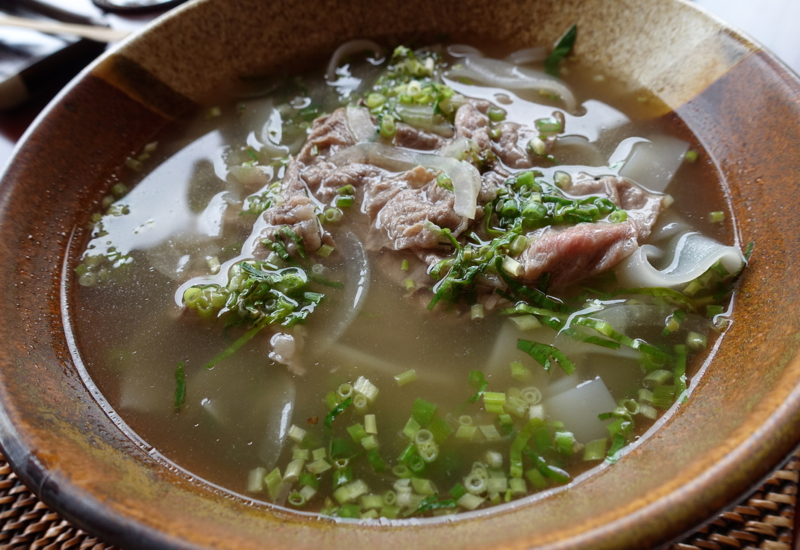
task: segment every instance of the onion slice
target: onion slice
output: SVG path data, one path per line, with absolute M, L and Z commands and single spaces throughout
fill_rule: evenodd
M 344 57 L 365 51 L 369 51 L 373 53 L 375 57 L 382 58 L 384 54 L 383 48 L 375 42 L 371 40 L 361 39 L 357 39 L 346 42 L 337 48 L 331 58 L 327 67 L 325 77 L 328 82 L 332 82 L 337 79 L 336 70 Z
M 539 47 L 525 48 L 516 51 L 508 55 L 505 60 L 511 63 L 518 64 L 523 64 L 541 62 L 547 58 L 548 53 L 546 48 L 542 46 Z
M 426 154 L 403 148 L 393 147 L 378 143 L 361 143 L 340 152 L 331 157 L 330 161 L 338 165 L 357 163 L 370 164 L 391 171 L 404 171 L 420 166 L 444 172 L 452 182 L 455 195 L 454 211 L 457 215 L 470 219 L 474 219 L 477 206 L 477 199 L 481 186 L 480 174 L 474 166 L 467 162 L 432 154 Z
M 651 191 L 660 193 L 665 191 L 684 160 L 689 144 L 682 140 L 664 135 L 654 136 L 649 142 L 636 143 L 632 148 L 632 153 L 621 169 L 619 174 L 638 183 L 642 186 Z
M 673 259 L 669 266 L 662 270 L 656 269 L 650 262 L 650 258 L 664 257 L 664 252 L 653 245 L 643 245 L 627 258 L 618 264 L 615 269 L 618 279 L 622 285 L 632 287 L 662 287 L 673 288 L 687 284 L 704 273 L 719 260 L 729 274 L 737 274 L 744 266 L 745 260 L 741 252 L 737 247 L 724 245 L 697 232 L 687 232 L 680 237 L 675 248 Z
M 356 143 L 361 143 L 371 141 L 375 136 L 378 128 L 373 124 L 368 110 L 363 107 L 359 107 L 352 105 L 348 105 L 346 112 L 346 120 L 348 128 L 355 139 Z

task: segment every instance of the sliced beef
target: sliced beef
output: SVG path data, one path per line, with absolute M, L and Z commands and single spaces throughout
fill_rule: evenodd
M 431 176 L 431 181 L 422 187 L 414 189 L 405 189 L 392 196 L 378 213 L 372 229 L 386 238 L 387 247 L 395 250 L 423 248 L 427 249 L 439 246 L 439 229 L 446 228 L 455 231 L 461 223 L 461 217 L 453 212 L 454 197 L 453 193 L 440 187 Z
M 281 238 L 285 243 L 291 252 L 295 250 L 296 246 L 291 240 L 283 238 L 278 232 L 282 226 L 287 226 L 303 239 L 306 252 L 315 252 L 323 243 L 331 239 L 324 231 L 317 218 L 317 209 L 315 203 L 309 198 L 301 194 L 295 194 L 287 197 L 282 204 L 271 207 L 264 212 L 264 218 L 267 223 L 266 227 L 262 232 L 261 237 L 270 239 Z
M 562 286 L 600 273 L 612 267 L 629 255 L 648 237 L 661 208 L 661 197 L 644 190 L 626 178 L 608 176 L 601 178 L 585 178 L 576 180 L 567 191 L 574 196 L 597 195 L 607 197 L 618 206 L 626 210 L 629 218 L 623 223 L 584 223 L 565 228 L 549 227 L 535 233 L 531 243 L 519 258 L 524 267 L 523 280 L 533 281 L 549 272 L 553 286 Z
M 456 113 L 455 120 L 455 124 L 457 136 L 461 138 L 465 138 L 473 140 L 481 150 L 490 150 L 492 147 L 492 141 L 489 135 L 489 118 L 470 103 L 461 106 Z
M 526 151 L 527 144 L 534 135 L 533 132 L 514 123 L 503 123 L 500 127 L 500 136 L 497 141 L 493 143 L 493 151 L 501 160 L 505 165 L 511 168 L 520 169 L 530 168 L 534 166 L 529 155 Z
M 324 115 L 316 119 L 306 142 L 294 160 L 306 166 L 311 164 L 319 157 L 325 158 L 355 144 L 355 140 L 348 128 L 346 118 L 345 109 L 341 108 L 328 115 Z
M 347 185 L 352 185 L 356 190 L 359 198 L 361 194 L 359 191 L 379 182 L 386 172 L 369 164 L 354 164 L 338 167 L 334 164 L 323 161 L 313 165 L 306 170 L 299 176 L 305 181 L 307 189 L 318 199 L 325 204 L 331 204 L 341 188 Z
M 438 135 L 418 129 L 403 123 L 397 123 L 396 128 L 396 132 L 392 142 L 394 146 L 402 147 L 411 149 L 428 151 L 438 149 L 445 145 L 447 140 Z

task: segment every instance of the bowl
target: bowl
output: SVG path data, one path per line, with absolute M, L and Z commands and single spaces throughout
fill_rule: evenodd
M 358 0 L 345 6 L 321 0 L 202 0 L 175 10 L 98 60 L 61 93 L 27 132 L 0 182 L 0 334 L 0 443 L 15 471 L 47 505 L 103 540 L 127 548 L 530 548 L 647 548 L 666 544 L 695 527 L 758 484 L 800 442 L 800 265 L 800 220 L 792 207 L 800 202 L 800 80 L 769 53 L 688 3 L 675 0 L 535 0 L 487 3 L 476 0 L 380 2 Z M 177 115 L 195 107 L 241 75 L 301 63 L 351 38 L 436 37 L 446 34 L 520 47 L 552 42 L 573 22 L 580 28 L 577 56 L 652 90 L 697 137 L 729 196 L 742 242 L 755 241 L 755 252 L 735 296 L 735 321 L 701 369 L 687 401 L 613 466 L 601 468 L 568 490 L 550 492 L 501 509 L 465 515 L 456 519 L 359 524 L 315 519 L 256 502 L 198 480 L 165 459 L 126 428 L 87 379 L 63 322 L 70 306 L 64 296 L 65 251 L 75 228 L 84 224 L 105 191 L 106 177 Z

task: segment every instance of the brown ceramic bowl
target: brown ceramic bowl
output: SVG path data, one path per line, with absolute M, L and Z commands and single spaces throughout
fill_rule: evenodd
M 129 548 L 561 548 L 648 548 L 672 541 L 745 493 L 780 463 L 800 440 L 800 361 L 796 356 L 800 331 L 800 185 L 800 81 L 771 55 L 687 3 L 668 0 L 532 0 L 513 2 L 458 0 L 383 2 L 360 0 L 343 5 L 319 0 L 207 0 L 182 7 L 101 59 L 63 92 L 29 131 L 4 175 L 0 189 L 0 401 L 0 441 L 16 472 L 44 502 L 103 540 Z M 342 524 L 300 516 L 215 489 L 162 460 L 115 423 L 102 398 L 84 384 L 62 324 L 61 276 L 65 250 L 73 228 L 82 224 L 103 194 L 106 179 L 132 151 L 139 150 L 170 118 L 204 100 L 208 93 L 241 75 L 305 59 L 355 37 L 472 36 L 518 47 L 551 42 L 573 21 L 581 28 L 577 54 L 584 60 L 651 88 L 695 134 L 730 195 L 742 242 L 756 241 L 755 252 L 735 300 L 736 320 L 693 389 L 689 401 L 614 466 L 603 468 L 572 488 L 486 513 L 467 515 L 451 522 L 429 520 L 403 526 Z

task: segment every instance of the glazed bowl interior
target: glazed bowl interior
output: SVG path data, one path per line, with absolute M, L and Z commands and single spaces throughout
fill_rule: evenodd
M 795 178 L 800 171 L 800 82 L 774 58 L 692 6 L 678 1 L 561 0 L 488 3 L 470 0 L 332 3 L 321 0 L 262 2 L 255 0 L 207 0 L 181 7 L 92 66 L 58 98 L 30 130 L 4 174 L 0 188 L 0 287 L 3 291 L 0 354 L 0 442 L 15 470 L 43 501 L 106 541 L 130 548 L 224 547 L 255 548 L 441 547 L 645 548 L 664 544 L 706 520 L 768 475 L 800 440 L 800 362 L 796 358 L 800 320 L 800 220 L 791 210 L 800 200 Z M 573 22 L 581 31 L 575 53 L 584 61 L 650 89 L 698 139 L 725 189 L 737 219 L 740 243 L 755 242 L 755 250 L 735 297 L 735 321 L 695 379 L 688 400 L 612 467 L 604 467 L 570 487 L 456 519 L 364 524 L 323 521 L 255 502 L 194 479 L 128 432 L 96 391 L 84 384 L 61 318 L 69 307 L 61 292 L 65 251 L 74 228 L 84 225 L 106 189 L 109 176 L 174 117 L 195 108 L 240 77 L 305 63 L 351 38 L 369 37 L 384 41 L 445 36 L 517 47 L 551 43 Z

